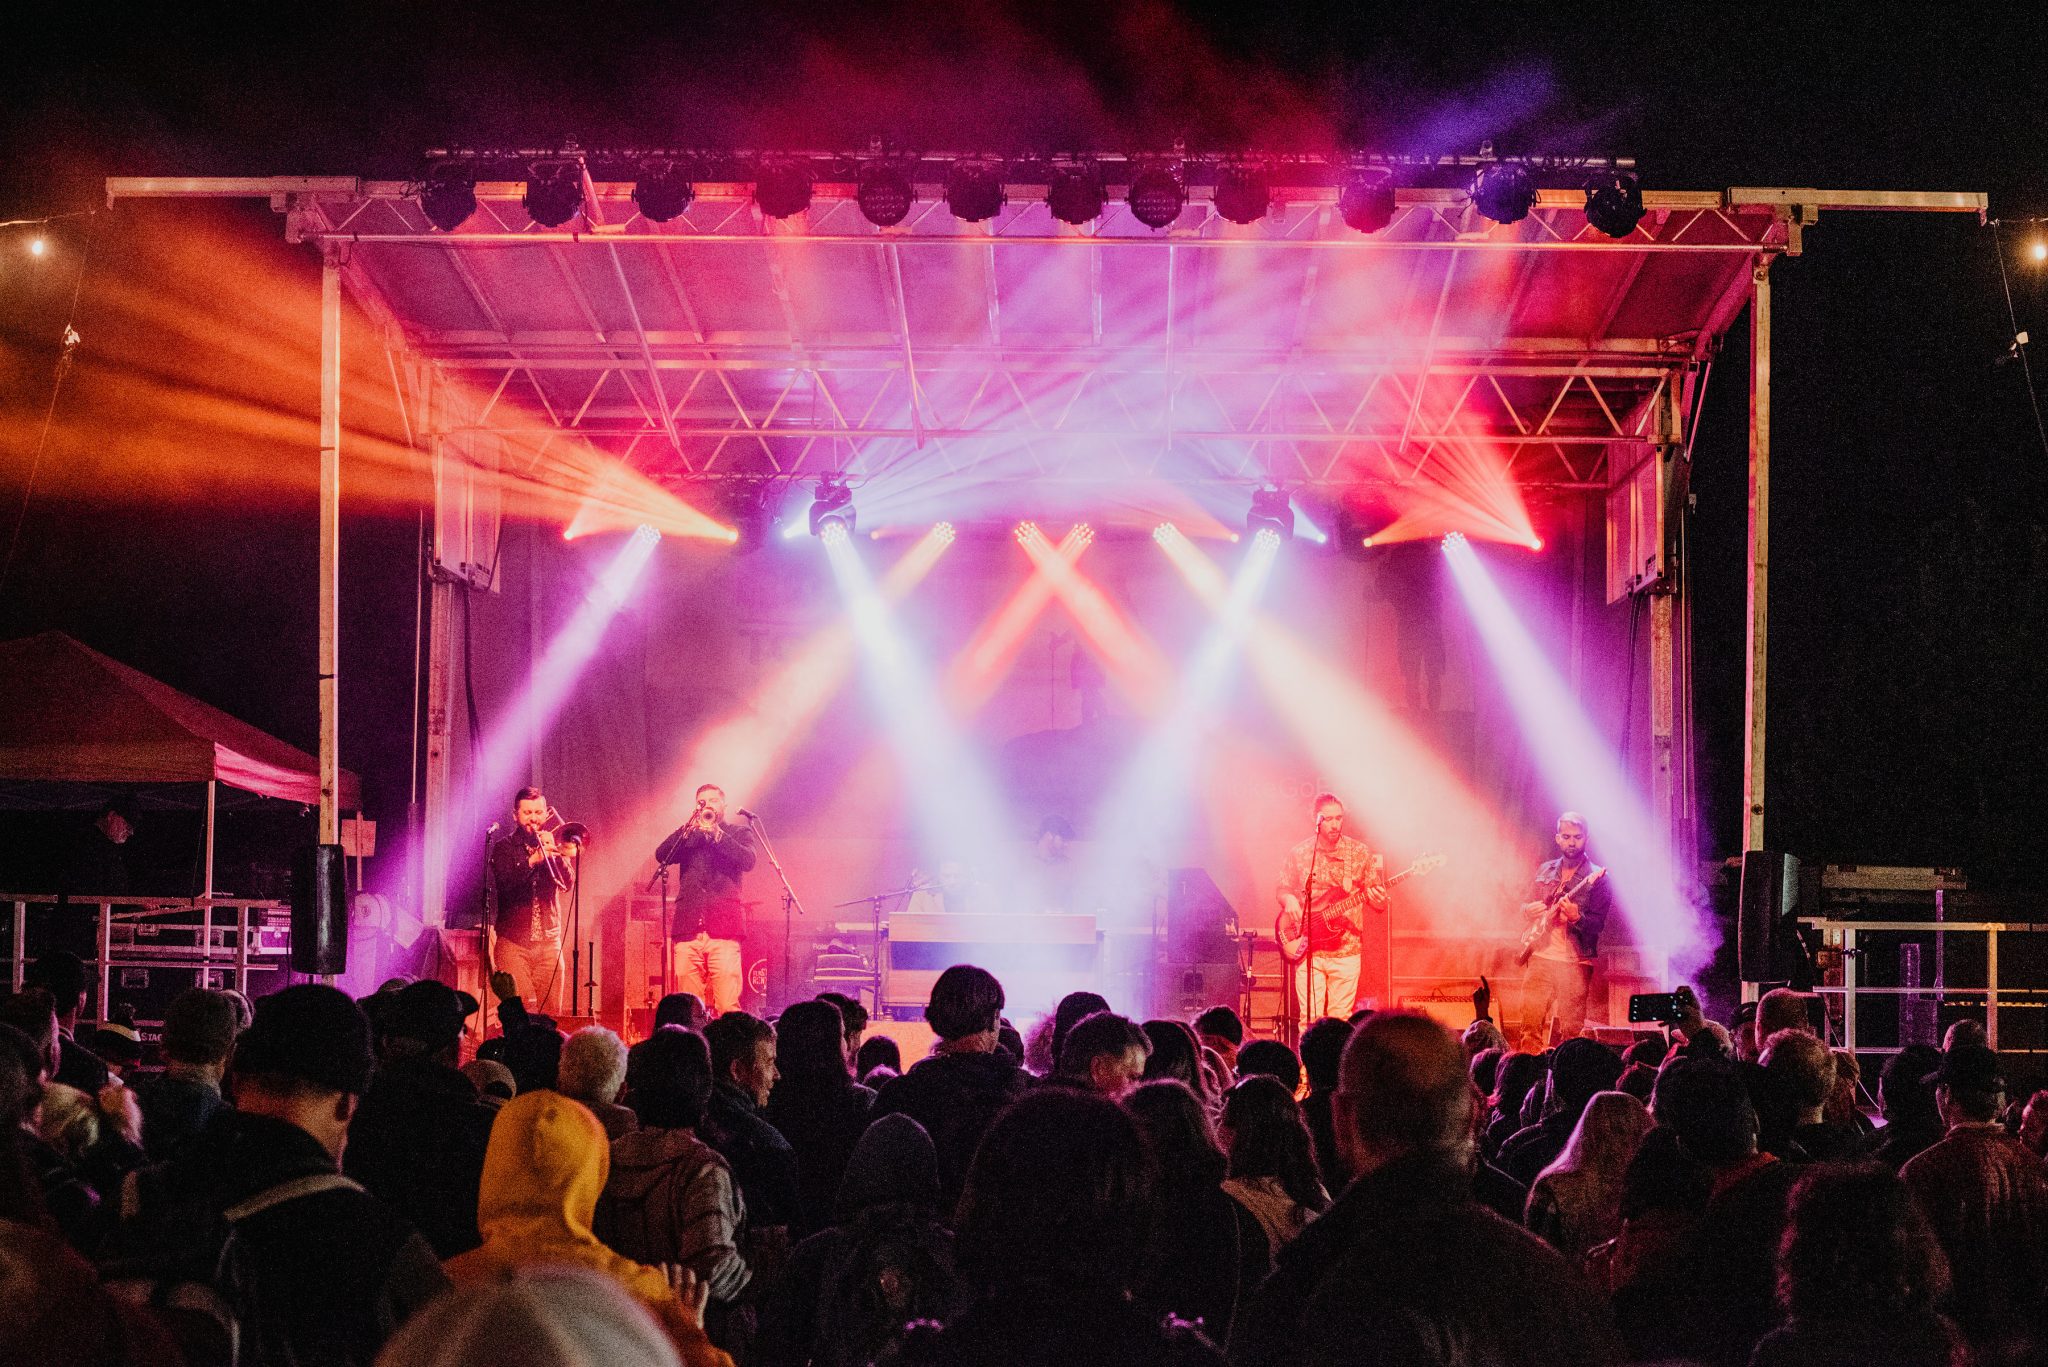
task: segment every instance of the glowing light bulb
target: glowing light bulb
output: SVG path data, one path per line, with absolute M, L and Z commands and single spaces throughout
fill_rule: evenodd
M 46 253 L 47 247 L 46 240 L 40 236 L 36 236 L 30 239 L 29 248 L 30 254 L 37 257 L 41 257 Z
M 2031 244 L 2030 253 L 2033 259 L 2037 262 L 2048 261 L 2048 239 L 2037 239 Z

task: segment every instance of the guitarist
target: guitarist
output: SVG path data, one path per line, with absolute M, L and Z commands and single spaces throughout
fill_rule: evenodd
M 1294 1002 L 1299 1023 L 1307 1024 L 1325 1016 L 1346 1019 L 1353 1010 L 1360 980 L 1366 910 L 1384 914 L 1388 905 L 1383 859 L 1361 841 L 1344 835 L 1345 807 L 1335 796 L 1324 792 L 1315 799 L 1316 834 L 1291 848 L 1281 870 L 1277 888 L 1281 909 L 1279 925 L 1283 942 L 1306 940 L 1305 953 L 1294 967 Z M 1311 901 L 1304 918 L 1302 900 L 1306 889 Z
M 1580 814 L 1568 811 L 1559 817 L 1554 834 L 1559 856 L 1541 865 L 1536 873 L 1533 898 L 1520 907 L 1527 932 L 1538 934 L 1524 982 L 1523 1019 L 1542 1031 L 1543 1048 L 1582 1034 L 1598 939 L 1612 904 L 1606 878 L 1598 878 L 1572 898 L 1551 902 L 1595 871 L 1587 853 L 1587 824 Z

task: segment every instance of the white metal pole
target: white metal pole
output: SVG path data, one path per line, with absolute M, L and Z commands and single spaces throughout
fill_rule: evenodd
M 1765 846 L 1767 616 L 1770 425 L 1771 298 L 1767 258 L 1755 267 L 1751 312 L 1751 374 L 1748 444 L 1749 468 L 1748 524 L 1747 637 L 1744 775 L 1744 850 L 1762 850 Z
M 325 845 L 339 842 L 338 777 L 338 587 L 340 475 L 341 261 L 339 252 L 331 248 L 323 253 L 321 292 L 320 445 L 320 524 L 318 669 L 320 798 L 317 839 Z
M 210 898 L 214 891 L 216 828 L 217 779 L 209 779 L 206 784 L 205 827 L 205 847 L 204 852 L 202 897 Z

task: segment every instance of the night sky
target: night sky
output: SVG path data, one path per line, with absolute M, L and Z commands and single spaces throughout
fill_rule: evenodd
M 790 4 L 355 4 L 200 7 L 53 6 L 15 16 L 0 52 L 0 220 L 94 208 L 106 174 L 411 174 L 427 147 L 472 144 L 863 146 L 872 134 L 949 151 L 1192 146 L 1421 151 L 1597 152 L 1636 156 L 1650 188 L 1756 185 L 1985 190 L 2002 218 L 2018 326 L 2042 333 L 2045 271 L 2023 253 L 2048 198 L 2048 7 L 1947 6 L 1900 23 L 1892 6 L 1837 19 L 1807 6 L 1060 4 L 940 0 L 832 5 L 821 20 Z M 1812 859 L 1965 865 L 1979 882 L 2029 883 L 2048 875 L 2035 815 L 2048 807 L 2048 545 L 2041 500 L 2047 463 L 2018 363 L 1998 364 L 2011 338 L 1992 233 L 1963 216 L 1832 216 L 1775 272 L 1777 309 L 1770 842 Z M 93 500 L 44 493 L 40 479 L 0 601 L 0 637 L 57 627 L 310 749 L 315 741 L 313 584 L 317 545 L 310 491 L 251 505 L 131 484 Z M 1715 856 L 1739 849 L 1746 330 L 1739 324 L 1715 371 L 1695 455 L 1694 590 L 1703 797 Z M 114 315 L 102 285 L 145 262 L 147 235 L 204 218 L 310 281 L 314 258 L 288 249 L 267 210 L 134 210 L 55 226 L 60 269 L 34 273 L 0 234 L 0 410 L 40 414 L 85 239 L 92 251 L 76 315 L 87 353 Z M 414 519 L 356 501 L 345 525 L 345 761 L 366 776 L 373 815 L 402 821 L 408 781 Z M 32 453 L 14 436 L 0 444 L 0 538 L 12 531 Z M 317 400 L 306 366 L 302 412 Z

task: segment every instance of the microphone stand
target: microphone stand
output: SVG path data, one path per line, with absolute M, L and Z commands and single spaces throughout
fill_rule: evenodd
M 484 833 L 483 848 L 483 878 L 480 884 L 480 960 L 483 965 L 486 991 L 489 991 L 489 981 L 495 972 L 494 938 L 497 907 L 497 893 L 494 863 L 492 856 L 498 827 L 495 823 Z
M 1288 1031 L 1290 1047 L 1298 1047 L 1304 1018 L 1312 1007 L 1316 950 L 1311 913 L 1313 880 L 1320 849 L 1320 818 L 1317 819 L 1311 845 L 1311 855 L 1301 897 L 1304 941 L 1303 999 L 1295 1003 L 1289 1019 Z M 1326 1006 L 1328 998 L 1326 988 L 1325 997 Z
M 746 818 L 783 889 L 783 926 L 782 967 L 785 1004 L 787 1004 L 791 974 L 792 915 L 803 912 L 801 904 L 770 842 L 764 825 L 756 815 L 748 814 Z
M 660 938 L 663 948 L 661 979 L 663 998 L 667 997 L 673 990 L 671 982 L 673 951 L 672 937 L 673 931 L 670 921 L 670 871 L 673 866 L 667 863 L 659 863 L 657 871 Z

